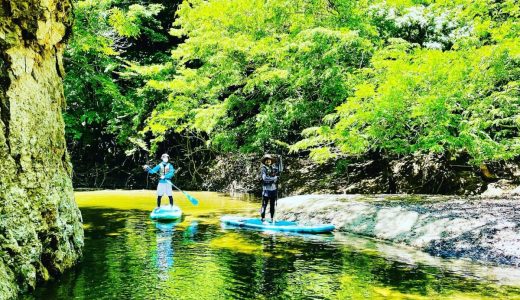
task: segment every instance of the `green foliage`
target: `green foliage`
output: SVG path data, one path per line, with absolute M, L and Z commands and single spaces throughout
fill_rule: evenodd
M 330 138 L 345 152 L 353 154 L 361 153 L 371 150 L 384 150 L 401 155 L 418 151 L 459 153 L 467 152 L 476 160 L 491 160 L 511 158 L 518 154 L 511 137 L 518 134 L 518 127 L 513 123 L 520 110 L 519 96 L 512 87 L 519 83 L 510 81 L 514 75 L 509 72 L 496 74 L 496 68 L 502 63 L 504 53 L 496 45 L 469 52 L 457 52 L 447 53 L 434 50 L 416 50 L 400 59 L 389 61 L 384 52 L 373 60 L 377 70 L 382 71 L 371 80 L 375 85 L 361 85 L 354 97 L 349 98 L 345 104 L 337 108 L 337 116 L 339 120 L 334 126 Z
M 502 27 L 517 28 L 518 22 L 512 24 L 512 15 L 507 18 L 497 20 L 490 18 L 485 23 L 491 25 L 486 40 L 481 40 L 482 33 L 478 31 L 453 43 L 456 50 L 443 51 L 420 46 L 403 40 L 389 39 L 389 45 L 377 51 L 372 60 L 370 68 L 364 70 L 365 78 L 356 88 L 355 95 L 336 108 L 336 112 L 328 116 L 324 120 L 334 120 L 332 127 L 304 132 L 308 138 L 293 145 L 292 150 L 311 149 L 318 154 L 328 152 L 323 149 L 331 146 L 349 155 L 357 155 L 372 151 L 398 155 L 420 152 L 437 152 L 446 153 L 455 158 L 463 154 L 469 155 L 474 163 L 511 159 L 520 155 L 520 145 L 518 117 L 520 113 L 519 81 L 520 75 L 520 40 L 518 34 L 504 37 Z M 496 7 L 491 6 L 486 13 L 493 16 L 492 12 Z M 442 6 L 444 12 L 449 8 Z M 504 19 L 507 25 L 501 24 Z
M 170 92 L 169 102 L 159 105 L 148 122 L 147 130 L 160 138 L 171 130 L 182 131 L 188 129 L 208 133 L 209 144 L 218 150 L 250 152 L 272 149 L 275 140 L 288 141 L 303 128 L 317 124 L 325 114 L 329 113 L 349 95 L 356 80 L 354 74 L 357 69 L 368 64 L 373 48 L 370 40 L 361 37 L 354 21 L 352 27 L 339 27 L 338 10 L 354 15 L 354 7 L 330 7 L 329 1 L 241 1 L 186 1 L 180 6 L 172 33 L 189 37 L 172 53 L 176 63 L 176 72 L 170 81 L 149 81 L 147 87 Z
M 115 29 L 120 36 L 127 37 L 136 37 L 144 33 L 151 36 L 152 40 L 159 41 L 164 41 L 165 37 L 153 30 L 161 27 L 160 23 L 155 18 L 164 7 L 159 4 L 152 4 L 145 6 L 138 4 L 129 5 L 128 11 L 124 11 L 116 7 L 110 10 L 109 24 Z M 153 24 L 153 27 L 147 24 L 148 23 Z
M 164 59 L 167 51 L 142 43 L 150 55 L 133 55 L 134 60 L 125 59 L 125 52 L 144 37 L 155 43 L 168 39 L 161 33 L 162 23 L 156 18 L 164 7 L 156 4 L 144 5 L 115 0 L 77 1 L 75 34 L 67 54 L 70 61 L 66 90 L 70 106 L 65 116 L 68 134 L 75 140 L 84 139 L 90 128 L 98 128 L 115 136 L 118 143 L 128 148 L 127 155 L 144 148 L 151 138 L 153 151 L 166 142 L 176 144 L 181 141 L 169 141 L 173 135 L 188 137 L 217 152 L 262 152 L 290 148 L 292 152 L 307 151 L 317 161 L 376 152 L 389 156 L 426 152 L 443 153 L 452 158 L 469 157 L 475 163 L 511 159 L 520 156 L 520 112 L 519 93 L 520 10 L 514 0 L 497 1 L 489 0 L 403 0 L 381 1 L 299 0 L 185 0 L 179 6 L 169 34 L 179 38 L 179 45 L 171 50 L 171 57 Z
M 104 0 L 100 1 L 75 1 L 75 21 L 73 29 L 73 35 L 65 54 L 67 73 L 65 80 L 65 90 L 68 106 L 64 114 L 68 139 L 75 144 L 94 145 L 98 143 L 114 144 L 110 136 L 117 135 L 116 140 L 123 144 L 132 144 L 131 136 L 136 136 L 136 128 L 142 124 L 143 115 L 148 113 L 147 100 L 137 93 L 137 86 L 142 85 L 139 76 L 122 75 L 126 70 L 128 62 L 123 58 L 128 50 L 141 34 L 152 32 L 157 40 L 164 40 L 160 33 L 161 25 L 153 18 L 163 9 L 161 5 L 153 4 L 146 6 L 134 4 L 129 6 L 127 10 L 117 6 L 124 2 L 119 0 Z

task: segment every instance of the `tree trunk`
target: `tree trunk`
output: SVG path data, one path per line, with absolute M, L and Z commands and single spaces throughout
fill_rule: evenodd
M 65 105 L 62 82 L 63 76 L 62 55 L 72 23 L 72 5 L 70 0 L 0 0 L 0 287 L 0 299 L 14 298 L 19 292 L 33 289 L 38 280 L 44 280 L 63 271 L 74 264 L 80 256 L 83 243 L 83 232 L 80 212 L 74 200 L 71 178 L 71 168 L 64 137 L 64 123 L 61 112 Z

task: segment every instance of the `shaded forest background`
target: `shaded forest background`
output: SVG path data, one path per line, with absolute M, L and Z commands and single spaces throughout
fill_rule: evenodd
M 74 167 L 75 187 L 131 188 L 154 187 L 154 181 L 141 172 L 141 164 L 156 162 L 161 152 L 168 152 L 179 171 L 175 180 L 185 188 L 223 190 L 238 186 L 247 191 L 252 190 L 259 155 L 266 152 L 284 155 L 289 165 L 288 180 L 304 182 L 312 186 L 305 193 L 322 189 L 349 192 L 413 192 L 470 193 L 482 191 L 486 183 L 503 178 L 515 181 L 520 153 L 520 9 L 515 0 L 440 1 L 412 0 L 370 1 L 311 0 L 210 0 L 170 1 L 87 0 L 74 2 L 75 24 L 64 60 L 66 67 L 65 92 L 68 105 L 65 115 L 67 140 Z M 401 188 L 403 181 L 419 181 L 429 189 Z M 353 184 L 355 188 L 339 189 L 333 186 Z M 370 183 L 357 184 L 369 177 Z M 248 183 L 235 183 L 247 177 Z M 469 181 L 479 183 L 467 188 Z

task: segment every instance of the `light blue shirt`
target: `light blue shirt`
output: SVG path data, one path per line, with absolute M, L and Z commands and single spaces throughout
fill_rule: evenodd
M 161 179 L 160 178 L 159 183 L 166 183 L 173 178 L 175 171 L 174 167 L 169 163 L 167 163 L 161 162 L 153 168 L 148 168 L 148 173 L 153 174 L 164 172 L 166 174 L 158 174 L 165 177 L 163 178 L 165 179 Z M 169 171 L 165 172 L 167 166 L 169 166 Z M 161 168 L 161 166 L 162 165 L 165 167 Z

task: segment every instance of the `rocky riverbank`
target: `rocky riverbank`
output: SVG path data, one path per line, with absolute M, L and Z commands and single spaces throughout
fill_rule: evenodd
M 278 217 L 289 220 L 295 220 L 306 223 L 333 223 L 339 230 L 414 247 L 436 256 L 448 258 L 464 258 L 497 265 L 520 266 L 520 196 L 511 196 L 504 198 L 429 196 L 402 196 L 380 195 L 373 196 L 353 195 L 307 195 L 280 199 L 278 203 Z
M 520 160 L 479 165 L 473 165 L 463 159 L 453 161 L 443 155 L 435 154 L 419 154 L 390 159 L 374 154 L 360 157 L 335 159 L 321 164 L 313 161 L 307 155 L 285 154 L 283 158 L 284 171 L 280 181 L 281 194 L 285 196 L 316 193 L 380 194 L 432 194 L 455 195 L 477 195 L 489 190 L 492 195 L 496 195 L 503 191 L 520 185 Z M 164 149 L 172 154 L 172 162 L 177 170 L 174 181 L 185 189 L 240 193 L 248 193 L 259 194 L 261 186 L 259 179 L 260 155 L 236 153 L 191 161 L 190 166 L 172 150 Z M 146 175 L 142 170 L 143 161 L 127 161 L 127 157 L 120 157 L 117 161 L 126 161 L 123 165 L 115 167 L 108 162 L 101 166 L 87 161 L 75 160 L 73 181 L 76 188 L 132 189 L 154 187 L 157 177 Z
M 284 171 L 281 177 L 280 190 L 281 194 L 285 196 L 317 193 L 352 194 L 432 194 L 455 195 L 478 195 L 487 191 L 488 195 L 494 196 L 499 195 L 504 191 L 509 191 L 520 185 L 520 162 L 516 161 L 477 166 L 473 166 L 464 161 L 452 161 L 441 155 L 432 154 L 428 155 L 414 155 L 388 160 L 376 155 L 351 159 L 339 159 L 320 164 L 314 162 L 307 157 L 284 157 Z M 258 193 L 261 187 L 259 177 L 260 157 L 252 155 L 235 154 L 216 158 L 213 165 L 206 171 L 202 181 L 202 188 L 207 190 L 227 192 Z

